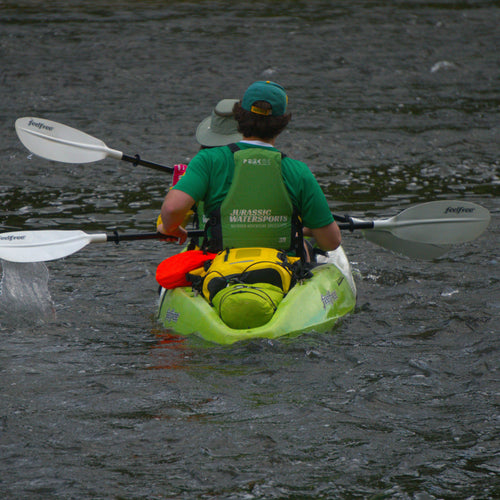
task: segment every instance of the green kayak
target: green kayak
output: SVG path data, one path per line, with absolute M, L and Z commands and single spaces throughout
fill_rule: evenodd
M 202 295 L 195 292 L 189 287 L 180 287 L 168 290 L 161 290 L 158 314 L 158 320 L 169 330 L 184 335 L 197 335 L 209 341 L 221 344 L 231 344 L 238 341 L 256 338 L 274 338 L 311 331 L 324 332 L 332 328 L 336 321 L 354 308 L 356 299 L 356 289 L 348 259 L 340 246 L 337 250 L 328 253 L 327 257 L 320 257 L 319 265 L 312 270 L 313 277 L 298 283 L 292 288 L 281 302 L 272 318 L 264 325 L 249 329 L 232 329 L 223 322 L 215 310 Z

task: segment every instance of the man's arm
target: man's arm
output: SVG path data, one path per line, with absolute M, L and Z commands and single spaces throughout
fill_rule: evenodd
M 336 222 L 332 222 L 332 223 L 326 226 L 319 228 L 309 230 L 316 241 L 317 245 L 323 250 L 327 251 L 331 250 L 335 250 L 341 243 L 341 235 L 340 230 Z
M 183 244 L 187 238 L 187 232 L 181 225 L 184 220 L 187 213 L 195 203 L 195 200 L 189 195 L 177 189 L 171 189 L 167 194 L 161 208 L 161 217 L 162 223 L 158 227 L 158 231 L 164 234 L 177 237 L 179 244 Z

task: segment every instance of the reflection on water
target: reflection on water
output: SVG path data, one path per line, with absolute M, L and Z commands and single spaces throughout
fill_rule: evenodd
M 334 199 L 341 201 L 342 206 L 349 206 L 353 203 L 364 210 L 373 208 L 374 202 L 379 206 L 384 205 L 421 202 L 442 199 L 455 199 L 460 198 L 466 193 L 470 195 L 485 195 L 493 194 L 498 190 L 500 172 L 499 165 L 489 165 L 484 163 L 476 164 L 469 162 L 464 162 L 460 164 L 448 165 L 420 165 L 412 166 L 396 164 L 386 165 L 353 170 L 343 169 L 337 169 L 335 175 L 319 175 L 325 184 L 324 190 Z
M 156 338 L 156 343 L 151 349 L 151 355 L 153 360 L 149 369 L 165 369 L 172 370 L 185 369 L 189 362 L 190 352 L 189 342 L 187 338 L 167 332 L 160 328 L 156 328 L 151 332 Z

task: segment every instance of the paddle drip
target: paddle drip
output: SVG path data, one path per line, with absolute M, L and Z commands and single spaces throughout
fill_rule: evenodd
M 0 264 L 2 275 L 0 282 L 0 320 L 2 324 L 17 325 L 28 322 L 28 323 L 45 322 L 55 318 L 55 312 L 53 302 L 48 287 L 49 273 L 45 264 L 41 262 L 33 263 L 18 263 L 0 260 Z

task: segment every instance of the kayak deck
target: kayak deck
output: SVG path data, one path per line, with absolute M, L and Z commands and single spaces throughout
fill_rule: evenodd
M 197 335 L 209 341 L 221 344 L 231 344 L 238 341 L 255 338 L 277 338 L 283 336 L 312 331 L 323 332 L 329 330 L 339 318 L 351 311 L 355 307 L 356 291 L 349 263 L 343 250 L 340 246 L 337 250 L 328 253 L 328 257 L 319 265 L 312 270 L 313 277 L 298 283 L 288 292 L 270 321 L 264 325 L 249 329 L 232 329 L 224 323 L 202 295 L 195 292 L 189 287 L 180 287 L 161 291 L 158 318 L 165 328 L 184 335 Z

